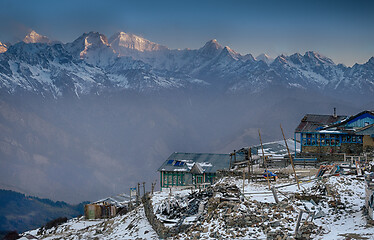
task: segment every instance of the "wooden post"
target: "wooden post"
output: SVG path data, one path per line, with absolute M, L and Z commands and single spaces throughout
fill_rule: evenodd
M 139 205 L 140 189 L 140 183 L 138 183 L 137 188 L 137 205 Z
M 265 170 L 267 178 L 269 190 L 271 189 L 270 182 L 270 178 L 269 173 L 267 169 L 267 165 L 264 153 L 264 151 L 261 137 L 260 130 L 258 130 L 259 132 L 259 136 L 261 145 L 263 158 Z
M 156 185 L 156 182 L 152 182 L 154 183 L 151 183 L 151 190 L 153 196 L 154 193 L 154 189 Z
M 281 125 L 280 126 L 282 133 L 285 143 L 289 156 L 290 160 L 293 170 L 296 182 L 297 182 L 298 189 L 300 190 L 299 182 L 296 174 L 295 168 L 293 162 L 292 157 L 290 153 L 286 139 Z
M 130 197 L 129 210 L 130 210 L 132 204 L 131 195 L 131 186 L 130 189 Z
M 251 148 L 248 148 L 248 184 L 250 183 L 251 173 L 251 156 L 252 158 L 251 153 Z
M 245 178 L 245 169 L 243 169 L 243 182 L 242 193 L 244 194 Z
M 273 192 L 274 199 L 277 205 L 278 203 L 279 205 L 279 200 L 277 194 L 277 193 L 274 186 L 271 188 L 272 194 Z
M 301 209 L 300 210 L 299 215 L 297 221 L 295 229 L 295 234 L 297 234 L 300 226 L 301 218 L 302 220 L 302 215 L 304 211 Z
M 143 196 L 145 196 L 145 182 L 141 183 L 143 184 Z
M 230 153 L 230 158 L 229 165 L 229 169 L 231 169 L 232 163 L 232 159 L 233 153 Z

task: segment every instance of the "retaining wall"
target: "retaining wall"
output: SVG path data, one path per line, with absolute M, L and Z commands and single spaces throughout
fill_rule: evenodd
M 149 222 L 160 238 L 163 239 L 170 237 L 173 237 L 181 232 L 183 232 L 191 226 L 187 225 L 182 225 L 178 227 L 169 228 L 164 226 L 164 224 L 158 219 L 154 213 L 150 194 L 148 192 L 142 199 L 143 204 L 144 208 L 145 214 Z

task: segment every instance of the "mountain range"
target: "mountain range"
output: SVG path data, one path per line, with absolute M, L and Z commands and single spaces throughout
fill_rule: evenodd
M 43 95 L 50 94 L 57 99 L 69 91 L 77 96 L 92 93 L 99 94 L 104 91 L 134 90 L 140 92 L 156 91 L 168 89 L 177 89 L 206 88 L 227 93 L 247 92 L 254 93 L 278 86 L 289 88 L 312 89 L 330 95 L 337 95 L 343 93 L 348 93 L 362 95 L 374 95 L 374 56 L 363 64 L 356 64 L 350 67 L 334 63 L 331 59 L 313 51 L 306 52 L 304 55 L 297 53 L 289 56 L 281 55 L 273 59 L 264 54 L 255 58 L 251 54 L 241 55 L 230 48 L 221 46 L 215 39 L 209 41 L 199 49 L 193 50 L 187 49 L 181 50 L 171 49 L 135 35 L 122 32 L 116 33 L 108 39 L 105 35 L 95 32 L 84 33 L 71 43 L 63 43 L 49 40 L 46 36 L 39 35 L 35 31 L 31 31 L 23 41 L 9 46 L 0 45 L 1 52 L 0 59 L 0 87 L 10 93 L 22 89 Z

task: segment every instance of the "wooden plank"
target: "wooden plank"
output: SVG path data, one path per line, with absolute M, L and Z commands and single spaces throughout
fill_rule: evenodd
M 267 178 L 269 190 L 271 189 L 270 182 L 270 178 L 267 168 L 266 160 L 265 158 L 263 146 L 261 137 L 260 130 L 258 130 L 259 134 L 260 141 L 262 150 L 263 159 L 265 167 L 265 171 L 267 175 Z

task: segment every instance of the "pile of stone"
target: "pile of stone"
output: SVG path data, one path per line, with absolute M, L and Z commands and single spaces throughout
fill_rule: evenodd
M 182 220 L 187 217 L 197 215 L 199 212 L 199 208 L 205 204 L 213 195 L 213 191 L 211 187 L 201 191 L 193 192 L 185 197 L 174 196 L 163 201 L 156 208 L 156 214 L 162 215 L 162 221 L 167 222 L 170 220 Z
M 272 203 L 260 202 L 246 199 L 242 197 L 239 189 L 234 185 L 221 184 L 213 187 L 213 196 L 208 200 L 202 219 L 179 237 L 186 238 L 191 238 L 204 237 L 217 239 L 224 238 L 256 238 L 265 236 L 269 239 L 286 239 L 292 236 L 294 232 L 291 226 L 296 222 L 297 213 L 293 206 L 289 205 L 287 200 L 282 201 L 279 205 Z

